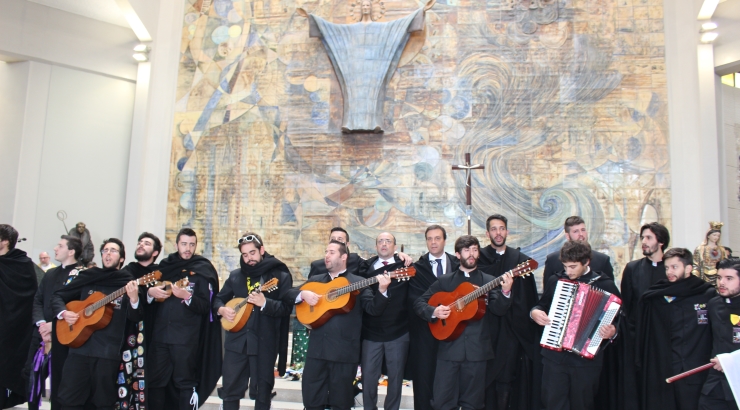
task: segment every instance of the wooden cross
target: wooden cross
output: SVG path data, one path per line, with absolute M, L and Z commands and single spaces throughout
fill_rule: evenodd
M 471 170 L 476 169 L 484 169 L 484 166 L 482 164 L 478 164 L 470 165 L 470 153 L 465 153 L 465 165 L 453 165 L 452 170 L 466 170 L 466 211 L 468 222 L 468 235 L 471 235 L 471 225 L 472 203 L 471 174 Z

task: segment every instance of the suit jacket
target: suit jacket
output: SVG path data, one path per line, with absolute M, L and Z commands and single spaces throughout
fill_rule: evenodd
M 362 317 L 363 312 L 373 315 L 378 315 L 382 314 L 389 302 L 389 298 L 378 292 L 374 293 L 371 289 L 366 287 L 360 291 L 353 308 L 349 313 L 335 315 L 319 328 L 310 330 L 309 344 L 306 357 L 338 362 L 356 364 L 360 362 L 360 356 Z M 328 283 L 333 280 L 328 272 L 310 277 L 307 282 L 315 282 Z M 339 277 L 345 277 L 350 283 L 361 282 L 364 278 L 344 271 Z M 300 288 L 293 288 L 289 294 L 294 301 L 300 292 Z
M 608 255 L 598 252 L 592 250 L 591 260 L 589 265 L 592 271 L 602 273 L 612 280 L 614 279 L 613 268 L 611 264 L 610 258 Z M 560 261 L 560 251 L 558 250 L 547 255 L 543 276 L 543 291 L 548 281 L 549 277 L 556 273 L 565 271 L 564 264 Z
M 66 282 L 71 271 L 76 268 L 76 264 L 49 269 L 40 283 L 34 299 L 32 316 L 34 324 L 40 321 L 44 321 L 52 323 L 56 320 L 51 304 L 51 298 L 55 291 L 61 288 Z
M 271 292 L 263 293 L 267 301 L 263 309 L 254 306 L 248 322 L 237 332 L 225 332 L 224 348 L 230 351 L 252 355 L 265 355 L 276 356 L 278 344 L 281 318 L 289 316 L 294 304 L 294 298 L 291 300 L 288 294 L 292 286 L 292 277 L 290 273 L 276 270 L 267 273 L 258 279 L 261 285 L 274 278 L 278 279 L 278 288 Z M 247 278 L 240 268 L 231 272 L 219 293 L 213 300 L 214 312 L 234 298 L 247 298 L 249 294 L 246 285 Z
M 439 341 L 437 359 L 460 362 L 467 361 L 482 361 L 494 359 L 494 354 L 491 337 L 490 322 L 485 316 L 480 320 L 468 322 L 461 336 L 454 341 Z M 438 318 L 432 318 L 435 308 L 429 305 L 428 301 L 435 293 L 454 291 L 462 282 L 469 282 L 477 286 L 481 286 L 493 280 L 493 276 L 484 273 L 476 269 L 467 276 L 460 270 L 439 277 L 420 298 L 415 301 L 414 309 L 417 315 L 428 322 L 436 322 Z M 488 305 L 485 315 L 495 314 L 499 316 L 504 315 L 511 304 L 511 299 L 503 296 L 499 287 L 488 293 Z
M 347 271 L 355 275 L 359 275 L 360 264 L 365 260 L 356 253 L 349 253 L 347 261 Z M 308 279 L 316 275 L 329 273 L 325 265 L 324 259 L 320 259 L 312 262 L 311 261 L 310 268 Z

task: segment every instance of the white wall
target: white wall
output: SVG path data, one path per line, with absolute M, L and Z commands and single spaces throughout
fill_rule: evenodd
M 0 223 L 7 223 L 12 220 L 13 214 L 18 173 L 18 169 L 21 147 L 26 88 L 30 63 L 20 63 L 8 64 L 0 62 L 0 108 L 0 136 L 0 186 L 0 192 L 4 192 L 0 197 Z
M 723 178 L 722 195 L 726 205 L 726 214 L 722 217 L 726 224 L 723 230 L 723 240 L 732 248 L 735 255 L 740 254 L 740 202 L 738 198 L 740 194 L 738 160 L 738 148 L 740 144 L 740 89 L 719 84 L 718 90 L 720 106 L 718 111 L 720 115 L 720 125 L 719 130 L 723 146 L 724 155 L 720 159 L 723 169 Z

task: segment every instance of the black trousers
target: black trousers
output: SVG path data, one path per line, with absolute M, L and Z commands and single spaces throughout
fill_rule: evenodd
M 250 385 L 255 387 L 255 410 L 266 410 L 270 408 L 272 390 L 275 384 L 274 365 L 277 355 L 266 354 L 258 355 L 251 355 L 225 350 L 224 354 L 222 374 L 223 378 L 223 387 L 218 389 L 219 396 L 223 401 L 224 410 L 239 409 L 239 400 L 244 397 L 247 389 Z
M 182 410 L 192 409 L 190 402 L 194 392 L 194 388 L 198 386 L 197 373 L 199 361 L 197 345 L 174 345 L 154 342 L 150 348 L 147 365 L 147 381 L 149 392 L 149 408 L 156 409 L 169 409 L 178 408 Z M 177 404 L 167 402 L 167 387 L 173 390 L 171 396 L 177 397 Z
M 387 393 L 383 407 L 387 410 L 398 410 L 400 406 L 402 391 L 404 371 L 409 348 L 409 336 L 408 333 L 390 342 L 378 342 L 366 340 L 362 342 L 362 355 L 361 359 L 363 380 L 363 401 L 365 410 L 377 410 L 377 400 L 378 382 L 384 360 L 386 364 L 388 380 Z
M 414 371 L 414 377 L 412 384 L 414 399 L 414 410 L 428 410 L 431 406 L 433 395 L 433 387 L 435 378 L 436 366 L 435 356 L 432 356 L 427 360 L 417 363 L 417 367 Z
M 97 409 L 113 409 L 118 396 L 116 382 L 119 365 L 119 360 L 97 358 L 73 354 L 67 357 L 62 374 L 62 379 L 60 384 L 58 397 L 63 410 L 83 410 L 88 400 Z
M 461 408 L 465 410 L 479 410 L 484 408 L 485 373 L 487 361 L 469 361 L 457 362 L 437 359 L 432 408 L 436 410 L 449 410 Z
M 357 371 L 358 363 L 343 363 L 307 357 L 302 380 L 302 389 L 303 403 L 306 410 L 323 410 L 328 402 L 333 410 L 349 410 L 354 404 L 354 388 L 353 384 Z
M 688 384 L 685 379 L 673 382 L 674 386 L 674 396 L 677 410 L 697 410 L 703 384 L 701 383 Z
M 725 399 L 724 389 L 721 384 L 717 384 L 708 395 L 704 394 L 701 395 L 699 401 L 699 410 L 738 410 L 738 407 L 735 401 L 729 401 Z
M 592 410 L 594 406 L 594 400 L 598 387 L 601 370 L 601 366 L 594 366 L 572 367 L 556 363 L 543 357 L 543 376 L 542 397 L 547 410 Z M 573 354 L 564 352 L 561 354 Z

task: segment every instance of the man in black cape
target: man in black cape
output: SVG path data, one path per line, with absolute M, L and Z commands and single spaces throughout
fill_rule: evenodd
M 667 251 L 664 258 L 667 278 L 652 285 L 642 296 L 639 303 L 636 331 L 636 361 L 639 391 L 639 408 L 643 410 L 661 409 L 666 410 L 697 410 L 702 386 L 707 374 L 702 372 L 668 384 L 665 379 L 708 363 L 711 352 L 711 330 L 706 305 L 716 294 L 715 287 L 692 274 L 693 264 L 692 254 L 688 249 L 674 248 Z
M 9 225 L 0 224 L 0 316 L 2 320 L 0 327 L 0 378 L 0 408 L 7 408 L 27 401 L 26 386 L 25 380 L 22 375 L 33 330 L 32 313 L 33 300 L 37 289 L 36 276 L 33 262 L 24 251 L 15 248 L 19 232 Z
M 740 258 L 729 258 L 718 262 L 717 267 L 717 291 L 719 295 L 710 300 L 707 307 L 712 334 L 712 349 L 710 362 L 714 364 L 714 368 L 710 369 L 702 389 L 699 401 L 699 410 L 738 410 L 733 392 L 729 385 L 720 363 L 717 358 L 718 354 L 732 353 L 740 348 Z
M 433 388 L 438 345 L 438 341 L 431 333 L 428 322 L 415 314 L 410 314 L 409 319 L 409 326 L 410 346 L 407 363 L 407 374 L 413 382 L 414 406 L 415 410 L 426 410 L 430 408 L 433 395 Z M 459 267 L 459 261 L 456 256 L 445 252 L 446 231 L 441 225 L 430 225 L 425 232 L 426 243 L 429 252 L 421 256 L 418 261 L 414 263 L 416 270 L 416 275 L 410 279 L 407 300 L 409 312 L 414 312 L 414 304 L 440 276 L 456 271 Z
M 288 293 L 292 287 L 292 277 L 288 268 L 282 261 L 266 252 L 262 238 L 254 232 L 247 232 L 239 240 L 237 246 L 241 254 L 240 261 L 240 268 L 232 271 L 214 301 L 214 308 L 221 317 L 233 322 L 236 314 L 233 308 L 225 305 L 234 298 L 243 298 L 253 305 L 245 305 L 242 309 L 253 309 L 247 322 L 238 332 L 226 332 L 224 347 L 223 378 L 222 387 L 217 390 L 223 402 L 222 410 L 238 410 L 240 401 L 249 385 L 250 395 L 255 401 L 255 410 L 266 410 L 270 408 L 272 391 L 275 382 L 274 367 L 277 358 L 281 319 L 289 316 L 295 303 Z M 269 292 L 260 292 L 259 289 L 272 279 L 278 279 L 277 289 Z
M 511 296 L 512 304 L 504 316 L 488 315 L 491 325 L 491 334 L 495 355 L 495 359 L 488 362 L 486 374 L 486 410 L 502 410 L 509 409 L 509 402 L 512 409 L 526 409 L 539 406 L 540 378 L 541 371 L 534 371 L 535 366 L 540 366 L 539 345 L 540 328 L 529 317 L 530 310 L 537 304 L 538 298 L 535 280 L 533 274 L 514 279 Z M 486 234 L 491 243 L 480 251 L 479 268 L 494 277 L 498 277 L 531 258 L 517 249 L 505 245 L 508 234 L 508 220 L 504 215 L 494 214 L 489 217 L 486 222 L 487 229 Z
M 56 334 L 56 319 L 51 303 L 51 298 L 54 292 L 75 280 L 84 268 L 77 260 L 83 249 L 81 241 L 74 236 L 62 235 L 54 250 L 55 258 L 61 265 L 47 271 L 42 280 L 35 295 L 33 305 L 33 322 L 36 326 L 29 351 L 26 367 L 29 374 L 33 372 L 31 380 L 29 409 L 38 409 L 41 395 L 45 387 L 45 371 L 50 367 L 51 388 L 50 395 L 51 410 L 61 410 L 61 405 L 58 400 L 58 390 L 65 361 L 68 354 L 68 347 L 58 342 Z M 50 363 L 43 364 L 44 359 L 43 355 L 37 355 L 43 338 L 45 344 L 51 343 L 50 359 Z
M 104 309 L 111 305 L 113 313 L 109 323 L 104 327 L 94 331 L 80 347 L 70 347 L 68 356 L 63 369 L 58 396 L 63 409 L 81 409 L 90 404 L 98 409 L 112 409 L 119 396 L 116 385 L 117 378 L 129 377 L 126 370 L 121 371 L 119 362 L 121 347 L 124 342 L 124 331 L 127 319 L 134 321 L 139 320 L 142 304 L 139 295 L 138 284 L 129 273 L 117 269 L 125 258 L 125 249 L 121 241 L 115 238 L 104 240 L 101 248 L 102 268 L 93 268 L 85 270 L 72 283 L 57 290 L 50 299 L 56 318 L 65 320 L 65 324 L 81 326 L 78 322 L 83 312 L 67 310 L 66 304 L 72 301 L 85 300 L 96 291 L 108 296 L 122 291 L 106 305 L 102 305 L 97 309 Z
M 121 353 L 122 358 L 126 355 L 130 355 L 131 361 L 121 360 L 121 366 L 125 369 L 132 368 L 132 375 L 128 375 L 122 379 L 118 380 L 119 392 L 124 393 L 122 398 L 119 393 L 119 408 L 129 408 L 137 403 L 146 406 L 140 400 L 142 392 L 145 400 L 148 396 L 148 385 L 146 381 L 146 359 L 152 333 L 152 326 L 150 326 L 154 319 L 155 308 L 144 302 L 142 316 L 138 322 L 128 321 L 126 325 L 125 338 Z M 158 266 L 155 262 L 161 252 L 162 247 L 161 240 L 153 234 L 148 232 L 143 232 L 138 239 L 134 256 L 135 260 L 120 270 L 130 273 L 136 280 L 157 270 Z M 146 287 L 140 287 L 139 291 L 141 300 L 146 300 Z M 126 390 L 119 390 L 122 386 Z
M 149 409 L 191 409 L 197 401 L 201 407 L 213 391 L 220 376 L 222 362 L 221 327 L 212 310 L 212 300 L 219 290 L 218 274 L 209 260 L 195 253 L 197 246 L 196 232 L 189 228 L 182 228 L 175 239 L 178 252 L 171 254 L 159 264 L 162 280 L 172 282 L 171 296 L 161 287 L 153 287 L 148 290 L 147 300 L 156 310 L 154 323 L 148 326 L 153 327 L 152 342 L 149 349 L 146 386 L 149 394 Z M 190 282 L 184 289 L 173 285 L 185 277 Z M 154 299 L 165 299 L 160 304 Z
M 627 330 L 615 342 L 614 346 L 607 354 L 615 360 L 619 375 L 615 381 L 618 385 L 618 409 L 635 409 L 638 405 L 638 397 L 636 371 L 634 367 L 635 361 L 635 335 L 638 318 L 638 304 L 644 292 L 657 282 L 666 279 L 665 266 L 663 260 L 663 253 L 667 248 L 670 241 L 670 235 L 666 227 L 655 222 L 643 224 L 640 230 L 641 247 L 644 258 L 632 261 L 626 264 L 621 278 L 622 310 L 626 318 L 622 324 Z

